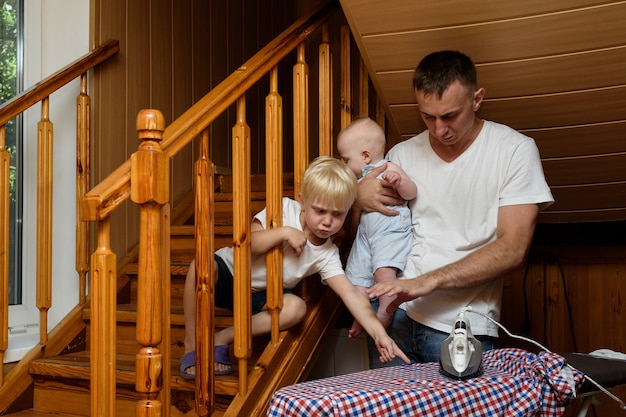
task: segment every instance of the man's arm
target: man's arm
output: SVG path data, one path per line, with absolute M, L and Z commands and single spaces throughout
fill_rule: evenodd
M 388 283 L 376 284 L 367 291 L 372 299 L 384 295 L 398 295 L 392 306 L 394 308 L 403 302 L 428 295 L 436 290 L 462 288 L 476 286 L 501 277 L 522 264 L 529 250 L 532 240 L 539 208 L 534 204 L 499 207 L 498 214 L 497 240 L 489 244 L 458 261 L 415 278 L 398 280 Z

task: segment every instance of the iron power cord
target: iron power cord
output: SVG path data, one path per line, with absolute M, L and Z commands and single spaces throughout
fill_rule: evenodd
M 481 316 L 487 319 L 496 325 L 506 333 L 510 337 L 528 342 L 534 345 L 547 352 L 552 353 L 548 348 L 535 341 L 531 339 L 526 337 L 513 334 L 508 331 L 505 327 L 489 316 L 479 312 L 473 311 L 471 307 L 467 306 L 469 307 L 465 307 L 460 311 L 465 312 L 470 312 Z M 570 368 L 577 371 L 583 374 L 588 381 L 589 381 L 605 394 L 617 402 L 622 410 L 626 410 L 626 405 L 623 401 L 586 374 L 578 369 L 569 364 L 566 365 Z

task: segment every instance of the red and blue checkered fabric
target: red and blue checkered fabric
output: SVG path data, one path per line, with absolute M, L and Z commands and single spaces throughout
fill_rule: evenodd
M 574 382 L 576 389 L 582 384 L 584 375 L 577 371 L 570 372 L 570 382 L 562 371 L 566 360 L 557 354 L 545 352 L 535 354 L 519 349 L 497 349 L 483 353 L 483 376 L 463 381 L 452 380 L 440 374 L 438 363 L 416 364 L 377 369 L 301 383 L 285 387 L 274 393 L 267 415 L 271 417 L 296 416 L 300 417 L 319 416 L 409 416 L 423 415 L 447 417 L 452 416 L 541 416 L 550 417 L 562 415 L 567 404 L 577 394 L 569 383 Z

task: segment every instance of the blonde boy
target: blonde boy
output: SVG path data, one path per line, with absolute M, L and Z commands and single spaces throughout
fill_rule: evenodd
M 270 315 L 266 305 L 266 278 L 265 255 L 271 248 L 280 245 L 283 249 L 283 284 L 285 291 L 282 309 L 279 316 L 279 329 L 286 329 L 300 322 L 306 315 L 306 303 L 291 291 L 303 278 L 318 273 L 325 284 L 339 295 L 352 314 L 362 322 L 365 329 L 373 338 L 379 351 L 381 362 L 390 361 L 397 355 L 408 363 L 406 356 L 397 347 L 378 320 L 367 298 L 353 286 L 344 274 L 338 249 L 331 239 L 342 227 L 347 214 L 356 197 L 356 177 L 340 160 L 329 157 L 318 157 L 310 164 L 303 177 L 299 199 L 300 203 L 288 198 L 283 199 L 283 227 L 266 229 L 266 211 L 261 211 L 255 216 L 251 227 L 252 277 L 252 336 L 267 334 L 271 331 Z M 186 281 L 184 293 L 185 321 L 185 353 L 181 359 L 180 373 L 183 378 L 195 379 L 195 266 L 192 261 Z M 215 252 L 215 302 L 217 306 L 232 310 L 233 248 L 222 248 Z M 234 341 L 233 327 L 215 333 L 215 374 L 227 374 L 232 372 L 232 365 L 229 361 L 227 347 Z

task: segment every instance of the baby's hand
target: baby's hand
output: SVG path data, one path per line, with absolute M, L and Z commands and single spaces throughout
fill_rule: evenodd
M 394 186 L 394 187 L 400 184 L 401 180 L 401 177 L 399 173 L 394 171 L 387 170 L 382 174 L 382 178 L 386 181 Z
M 307 240 L 305 233 L 292 227 L 285 226 L 285 240 L 292 248 L 295 254 L 298 256 L 301 254 L 306 244 Z

